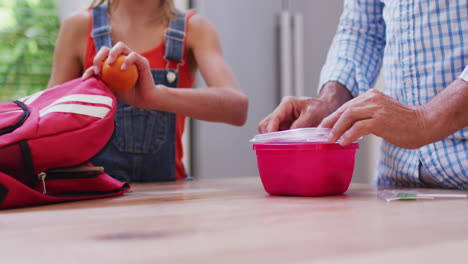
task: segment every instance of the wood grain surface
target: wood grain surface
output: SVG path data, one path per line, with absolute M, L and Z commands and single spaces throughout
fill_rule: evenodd
M 258 177 L 240 177 L 233 179 L 205 180 L 184 182 L 151 184 L 133 184 L 130 192 L 120 197 L 0 211 L 0 263 L 245 263 L 466 263 L 468 246 L 468 199 L 444 199 L 404 202 L 400 201 L 388 202 L 378 197 L 377 187 L 368 185 L 352 185 L 344 195 L 324 197 L 273 197 L 265 193 Z

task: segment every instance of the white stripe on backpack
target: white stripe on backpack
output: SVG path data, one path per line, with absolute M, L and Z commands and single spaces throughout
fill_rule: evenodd
M 62 97 L 58 99 L 54 102 L 48 106 L 43 109 L 44 110 L 48 108 L 61 103 L 74 102 L 78 102 L 94 104 L 101 104 L 106 105 L 110 107 L 112 107 L 112 98 L 111 98 L 107 96 L 98 95 L 78 94 L 72 94 L 74 95 L 70 95 Z
M 29 96 L 20 99 L 18 100 L 26 104 L 27 105 L 31 104 L 33 102 L 43 94 L 46 90 L 42 90 L 44 91 L 40 91 Z
M 98 95 L 82 94 L 74 94 L 72 95 L 65 96 L 61 98 L 60 98 L 50 105 L 49 107 L 60 103 L 67 102 L 79 102 L 97 104 L 103 104 L 112 107 L 112 98 L 111 98 L 107 96 Z
M 80 114 L 102 118 L 106 116 L 112 106 L 113 102 L 112 98 L 107 96 L 98 95 L 80 94 L 75 94 L 62 97 L 43 109 L 39 111 L 39 115 L 43 116 L 49 113 L 55 112 L 70 113 Z M 70 104 L 70 102 L 74 102 L 95 104 L 99 104 L 108 106 L 110 108 L 97 106 L 78 104 Z
M 107 107 L 93 106 L 89 105 L 75 104 L 59 104 L 61 105 L 56 105 L 49 107 L 46 108 L 40 111 L 39 112 L 39 116 L 42 117 L 48 114 L 60 112 L 61 113 L 70 113 L 90 116 L 99 118 L 103 118 L 109 113 L 111 109 Z
M 8 115 L 12 113 L 22 113 L 25 111 L 21 110 L 13 110 L 11 111 L 0 113 L 0 115 Z

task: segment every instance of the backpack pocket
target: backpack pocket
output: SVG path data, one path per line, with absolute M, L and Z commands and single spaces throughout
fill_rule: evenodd
M 111 192 L 115 191 L 115 186 L 109 182 L 110 178 L 104 171 L 104 167 L 96 167 L 89 163 L 83 166 L 49 170 L 39 173 L 37 177 L 34 189 L 46 195 L 59 196 L 63 197 L 68 196 L 72 197 L 86 196 L 90 194 L 99 192 L 103 194 L 107 192 Z M 115 181 L 113 178 L 111 181 Z
M 27 106 L 23 102 L 19 101 L 14 101 L 10 102 L 0 103 L 0 120 L 3 120 L 0 123 L 0 136 L 13 132 L 23 124 L 29 116 L 30 112 Z

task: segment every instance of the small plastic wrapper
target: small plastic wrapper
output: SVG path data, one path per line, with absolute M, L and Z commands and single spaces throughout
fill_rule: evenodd
M 259 134 L 252 138 L 250 142 L 255 144 L 274 143 L 286 143 L 307 142 L 311 142 L 324 143 L 328 142 L 328 138 L 330 134 L 331 129 L 327 128 L 318 128 L 315 127 L 311 128 L 301 128 L 282 131 L 267 133 L 263 134 Z
M 388 202 L 393 201 L 408 201 L 425 200 L 429 200 L 439 198 L 452 199 L 456 198 L 461 199 L 465 199 L 468 197 L 466 193 L 453 193 L 443 192 L 437 193 L 430 191 L 406 190 L 382 190 L 378 192 L 378 196 Z

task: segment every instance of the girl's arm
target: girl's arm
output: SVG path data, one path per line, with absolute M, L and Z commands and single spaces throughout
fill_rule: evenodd
M 189 21 L 189 32 L 188 45 L 208 87 L 196 89 L 175 89 L 160 85 L 155 85 L 151 74 L 148 60 L 139 54 L 130 50 L 124 43 L 119 42 L 110 49 L 106 47 L 102 47 L 95 56 L 92 67 L 86 70 L 83 75 L 84 79 L 100 73 L 103 62 L 107 59 L 109 64 L 113 63 L 120 54 L 128 55 L 121 67 L 122 70 L 126 70 L 130 64 L 136 64 L 138 71 L 138 81 L 135 88 L 125 92 L 115 92 L 119 99 L 128 104 L 145 109 L 163 110 L 191 117 L 196 119 L 215 122 L 222 122 L 234 125 L 241 126 L 246 122 L 248 102 L 247 98 L 241 91 L 234 75 L 225 61 L 221 51 L 219 39 L 212 25 L 201 17 L 196 15 Z
M 82 73 L 82 53 L 85 49 L 87 37 L 88 17 L 88 11 L 80 11 L 65 19 L 62 24 L 59 33 L 54 52 L 53 66 L 51 76 L 48 85 L 49 88 L 54 86 L 79 77 Z
M 160 96 L 165 100 L 156 100 L 158 109 L 174 112 L 193 117 L 194 118 L 208 121 L 223 122 L 240 126 L 246 122 L 248 106 L 248 99 L 242 92 L 236 79 L 230 68 L 227 64 L 222 53 L 221 48 L 220 41 L 215 29 L 206 19 L 198 15 L 194 15 L 190 20 L 188 28 L 188 37 L 187 41 L 196 63 L 208 87 L 195 89 L 173 89 L 160 87 Z

